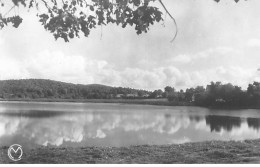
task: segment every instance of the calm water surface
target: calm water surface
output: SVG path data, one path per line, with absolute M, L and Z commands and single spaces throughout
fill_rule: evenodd
M 20 144 L 26 149 L 30 149 L 39 146 L 48 146 L 48 145 L 65 147 L 69 146 L 73 147 L 94 146 L 123 146 L 147 144 L 157 144 L 155 145 L 191 142 L 210 140 L 236 140 L 260 138 L 260 110 L 213 110 L 197 107 L 181 107 L 159 106 L 116 104 L 84 103 L 64 103 L 30 102 L 0 102 L 0 146 L 8 146 L 15 143 Z

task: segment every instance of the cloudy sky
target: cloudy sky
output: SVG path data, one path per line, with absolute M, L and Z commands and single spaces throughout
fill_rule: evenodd
M 68 44 L 61 39 L 55 41 L 51 33 L 45 31 L 38 21 L 36 16 L 27 13 L 23 14 L 23 22 L 18 29 L 8 27 L 0 30 L 0 79 L 15 79 L 38 78 L 57 80 L 65 82 L 87 84 L 95 83 L 116 86 L 139 88 L 148 90 L 163 88 L 168 85 L 173 86 L 178 89 L 207 84 L 211 81 L 231 82 L 246 88 L 249 82 L 260 80 L 260 74 L 257 70 L 260 66 L 260 0 L 243 1 L 236 3 L 232 0 L 223 0 L 219 3 L 209 0 L 164 0 L 165 4 L 177 21 L 179 32 L 174 42 L 170 43 L 175 31 L 174 23 L 167 16 L 164 27 L 161 22 L 153 26 L 147 34 L 137 35 L 132 27 L 123 29 L 114 25 L 103 27 L 101 39 L 101 28 L 92 31 L 88 38 L 73 39 Z

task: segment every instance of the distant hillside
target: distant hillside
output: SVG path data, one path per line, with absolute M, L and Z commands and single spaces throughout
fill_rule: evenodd
M 124 97 L 143 97 L 149 95 L 151 92 L 143 90 L 138 90 L 129 88 L 115 87 L 108 86 L 97 84 L 84 85 L 80 84 L 75 84 L 43 79 L 24 79 L 22 80 L 4 80 L 0 81 L 0 98 L 8 99 L 17 98 L 52 98 L 75 99 L 104 99 Z

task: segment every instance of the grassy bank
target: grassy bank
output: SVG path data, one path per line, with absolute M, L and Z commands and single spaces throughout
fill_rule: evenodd
M 182 103 L 184 102 L 175 103 L 169 102 L 166 98 L 154 99 L 59 99 L 55 98 L 51 99 L 46 98 L 32 99 L 23 99 L 20 98 L 16 99 L 0 99 L 0 101 L 16 101 L 35 102 L 68 102 L 87 103 L 115 103 L 134 104 L 138 104 L 149 105 L 153 105 L 172 106 L 188 106 L 192 104 L 188 103 Z
M 93 147 L 71 148 L 42 147 L 24 153 L 22 161 L 14 162 L 10 161 L 6 155 L 8 147 L 2 147 L 0 150 L 1 159 L 0 160 L 1 163 L 102 163 L 160 163 L 158 164 L 165 163 L 260 163 L 260 139 L 256 140 L 236 141 L 213 141 L 193 143 L 166 145 L 157 146 L 153 145 L 147 145 L 124 147 Z

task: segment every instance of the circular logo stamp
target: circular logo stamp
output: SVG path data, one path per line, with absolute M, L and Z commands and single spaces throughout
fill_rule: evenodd
M 8 155 L 10 159 L 14 161 L 18 161 L 22 159 L 21 158 L 23 154 L 22 146 L 18 144 L 14 144 L 10 146 L 8 150 Z

